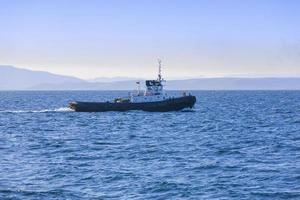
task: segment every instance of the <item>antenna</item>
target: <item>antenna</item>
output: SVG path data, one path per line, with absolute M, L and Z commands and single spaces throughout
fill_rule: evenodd
M 161 64 L 162 62 L 159 58 L 158 60 L 159 67 L 158 74 L 158 81 L 161 81 L 162 80 L 161 71 Z

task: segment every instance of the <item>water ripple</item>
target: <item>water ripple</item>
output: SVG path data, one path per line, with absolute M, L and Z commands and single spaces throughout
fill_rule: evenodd
M 219 91 L 192 92 L 197 95 L 198 101 L 193 111 L 162 113 L 149 113 L 140 111 L 96 113 L 75 113 L 64 107 L 72 100 L 102 101 L 127 94 L 127 92 L 66 91 L 64 92 L 0 92 L 0 172 L 0 199 L 142 199 L 294 199 L 300 199 L 300 139 L 299 135 L 300 129 L 300 92 L 292 91 L 276 91 L 272 92 L 260 91 L 235 91 L 231 92 Z

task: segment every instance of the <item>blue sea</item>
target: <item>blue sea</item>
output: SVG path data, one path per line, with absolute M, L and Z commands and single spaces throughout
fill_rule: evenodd
M 52 200 L 63 199 L 77 200 L 88 199 L 212 199 L 245 199 L 249 200 L 264 199 L 300 199 L 300 91 L 191 91 L 198 99 L 193 111 L 186 111 L 162 113 L 152 113 L 140 111 L 95 113 L 78 113 L 70 111 L 67 106 L 71 100 L 92 101 L 104 101 L 121 96 L 126 96 L 128 92 L 110 91 L 1 91 L 0 96 L 0 200 L 17 199 L 23 200 L 32 199 Z

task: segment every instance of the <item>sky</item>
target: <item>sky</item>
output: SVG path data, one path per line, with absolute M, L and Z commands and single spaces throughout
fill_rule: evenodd
M 12 65 L 23 68 L 45 71 L 88 79 L 99 77 L 114 77 L 118 76 L 148 78 L 156 77 L 157 71 L 157 57 L 163 60 L 162 72 L 165 77 L 220 77 L 236 76 L 249 77 L 274 76 L 300 76 L 300 1 L 296 0 L 150 0 L 45 0 L 0 0 L 0 65 Z

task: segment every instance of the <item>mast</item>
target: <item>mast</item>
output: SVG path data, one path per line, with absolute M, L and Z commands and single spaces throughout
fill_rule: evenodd
M 161 71 L 161 64 L 162 62 L 159 58 L 158 60 L 159 67 L 158 74 L 158 81 L 161 81 L 162 80 Z

